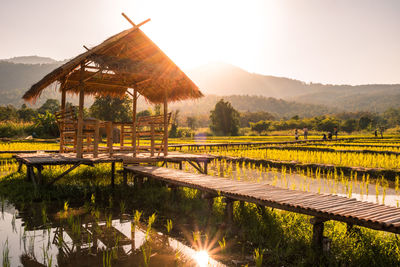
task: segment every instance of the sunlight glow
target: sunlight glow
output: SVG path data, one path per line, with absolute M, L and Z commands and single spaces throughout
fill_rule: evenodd
M 205 250 L 202 250 L 195 253 L 194 258 L 199 266 L 200 267 L 204 267 L 208 266 L 209 259 L 209 255 L 208 254 Z

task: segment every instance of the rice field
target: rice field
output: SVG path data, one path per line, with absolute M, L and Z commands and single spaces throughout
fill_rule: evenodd
M 397 235 L 358 227 L 350 236 L 346 224 L 330 221 L 326 223 L 325 235 L 332 242 L 329 254 L 317 255 L 310 249 L 312 227 L 309 223 L 309 216 L 260 207 L 247 203 L 234 205 L 234 221 L 240 231 L 231 233 L 223 229 L 225 203 L 222 197 L 215 198 L 209 212 L 207 203 L 199 191 L 185 188 L 175 190 L 151 181 L 146 182 L 141 189 L 133 188 L 133 193 L 118 185 L 113 193 L 109 187 L 110 167 L 107 163 L 94 167 L 82 167 L 76 169 L 56 183 L 55 187 L 34 190 L 23 174 L 16 173 L 18 166 L 9 154 L 2 154 L 0 161 L 0 194 L 2 198 L 2 218 L 0 226 L 8 235 L 1 237 L 3 265 L 34 264 L 38 262 L 45 266 L 66 265 L 127 266 L 134 261 L 142 266 L 159 266 L 160 260 L 175 266 L 199 266 L 199 252 L 207 251 L 207 260 L 217 266 L 288 266 L 308 265 L 359 266 L 395 266 L 400 264 L 400 243 Z M 258 146 L 252 147 L 207 147 L 189 151 L 191 153 L 206 153 L 222 156 L 209 163 L 209 175 L 257 183 L 263 183 L 293 190 L 337 195 L 397 207 L 400 201 L 400 175 L 390 179 L 384 176 L 374 177 L 360 171 L 342 172 L 340 166 L 376 168 L 398 171 L 400 167 L 398 155 L 372 154 L 361 150 L 388 151 L 397 152 L 400 147 L 400 137 L 392 137 L 383 139 L 361 138 L 352 140 L 280 145 L 279 149 Z M 291 136 L 267 137 L 221 137 L 185 140 L 170 139 L 170 144 L 201 143 L 269 142 L 294 141 Z M 32 150 L 58 150 L 58 143 L 22 142 L 0 143 L 0 151 Z M 292 168 L 283 165 L 279 167 L 228 158 L 243 158 L 332 165 L 331 170 L 320 167 Z M 42 171 L 44 179 L 51 179 L 65 171 L 67 167 L 51 166 Z M 338 151 L 302 151 L 301 148 L 327 148 L 332 148 Z M 198 172 L 189 164 L 183 163 L 183 170 L 187 172 Z M 117 173 L 116 184 L 121 183 L 122 175 Z M 19 250 L 11 244 L 23 243 Z M 177 164 L 168 164 L 168 168 L 178 168 Z M 344 150 L 360 150 L 360 152 L 348 152 Z M 60 236 L 60 229 L 66 232 Z M 98 243 L 93 241 L 97 239 L 103 239 Z

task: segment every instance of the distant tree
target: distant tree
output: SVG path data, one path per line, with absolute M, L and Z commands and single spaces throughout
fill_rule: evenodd
M 387 126 L 390 127 L 394 127 L 398 125 L 400 125 L 400 110 L 398 107 L 397 109 L 393 108 L 390 108 L 384 112 L 383 117 L 387 122 Z M 378 123 L 381 124 L 383 123 Z
M 148 110 L 144 110 L 139 112 L 136 114 L 137 119 L 138 117 L 142 117 L 151 116 L 151 112 Z
M 268 121 L 260 121 L 256 123 L 250 123 L 251 130 L 258 132 L 260 134 L 265 131 L 267 131 L 270 125 L 270 122 Z
M 229 102 L 225 102 L 222 98 L 215 106 L 214 110 L 211 111 L 210 118 L 211 122 L 210 129 L 217 135 L 222 135 L 233 136 L 238 135 L 239 129 L 239 112 L 235 110 Z
M 0 121 L 15 121 L 19 118 L 18 117 L 17 111 L 15 107 L 11 105 L 9 105 L 2 107 L 1 105 L 0 108 Z
M 36 111 L 41 114 L 45 114 L 46 112 L 47 111 L 52 114 L 53 114 L 60 110 L 60 103 L 58 100 L 54 99 L 47 99 L 45 103 Z
M 169 137 L 174 138 L 178 137 L 177 136 L 178 124 L 179 110 L 174 110 L 176 111 L 172 112 L 171 119 L 171 128 L 169 132 Z
M 117 122 L 127 122 L 132 121 L 131 100 L 127 96 L 123 98 L 113 98 L 109 96 L 103 97 L 96 97 L 95 101 L 89 110 L 90 115 L 101 120 Z
M 300 119 L 298 115 L 293 116 L 291 119 L 294 120 L 299 120 Z
M 322 131 L 330 131 L 332 132 L 336 126 L 337 127 L 339 125 L 339 121 L 336 118 L 332 117 L 326 117 L 318 122 L 317 126 L 317 130 Z
M 187 124 L 190 129 L 195 130 L 197 127 L 197 121 L 196 117 L 192 116 L 188 116 L 190 117 L 187 117 Z
M 154 115 L 160 115 L 161 113 L 161 105 L 160 104 L 156 104 L 154 107 Z
M 340 128 L 344 131 L 348 133 L 350 133 L 356 130 L 357 128 L 357 121 L 354 119 L 346 119 L 348 120 L 344 120 L 343 123 L 342 123 Z
M 366 115 L 365 115 L 361 117 L 360 116 L 359 122 L 358 124 L 360 129 L 362 130 L 367 129 L 367 128 L 372 122 L 373 121 L 371 117 Z
M 45 114 L 40 114 L 39 112 L 38 116 L 33 120 L 35 120 L 35 124 L 34 128 L 36 132 L 35 133 L 40 136 L 49 137 L 57 137 L 59 134 L 58 126 L 57 125 L 55 115 L 51 113 L 48 111 L 46 111 Z
M 26 122 L 31 121 L 36 117 L 37 113 L 34 109 L 28 108 L 26 104 L 23 104 L 20 109 L 17 110 L 17 112 L 19 119 Z
M 241 112 L 240 115 L 240 126 L 243 127 L 250 127 L 250 122 L 255 123 L 264 120 L 275 120 L 275 116 L 268 112 L 263 111 L 259 111 L 257 112 Z

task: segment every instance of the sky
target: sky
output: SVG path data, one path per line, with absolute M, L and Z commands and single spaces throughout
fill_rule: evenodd
M 137 24 L 149 18 L 152 20 L 140 28 L 184 71 L 212 62 L 226 62 L 237 66 L 250 72 L 293 78 L 308 82 L 342 84 L 400 83 L 400 0 L 249 0 L 245 1 L 227 0 L 90 0 L 0 0 L 0 58 L 33 55 L 49 57 L 59 60 L 71 58 L 85 51 L 83 45 L 90 47 L 98 44 L 111 36 L 131 26 L 121 15 L 121 11 L 125 13 Z

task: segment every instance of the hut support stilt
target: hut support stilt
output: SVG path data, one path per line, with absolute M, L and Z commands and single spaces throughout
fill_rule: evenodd
M 167 93 L 165 89 L 164 100 L 164 136 L 164 146 L 163 148 L 164 156 L 167 156 L 168 154 L 168 110 L 167 97 Z
M 133 94 L 133 98 L 132 117 L 133 115 L 132 122 L 132 141 L 133 157 L 136 157 L 136 122 L 137 104 L 137 91 L 138 90 L 134 89 Z
M 66 92 L 64 89 L 64 84 L 66 83 L 62 83 L 61 86 L 61 93 L 62 91 L 61 98 L 61 117 L 64 118 L 65 114 L 66 102 Z M 64 123 L 62 123 L 60 126 L 60 148 L 59 152 L 62 153 L 64 152 Z M 62 121 L 65 120 L 63 119 L 62 119 Z
M 78 118 L 77 137 L 77 143 L 76 148 L 77 158 L 82 158 L 83 156 L 83 118 L 84 98 L 84 85 L 83 80 L 81 80 L 79 96 L 79 105 Z M 83 64 L 81 64 L 81 78 L 83 78 L 83 74 L 85 68 Z

